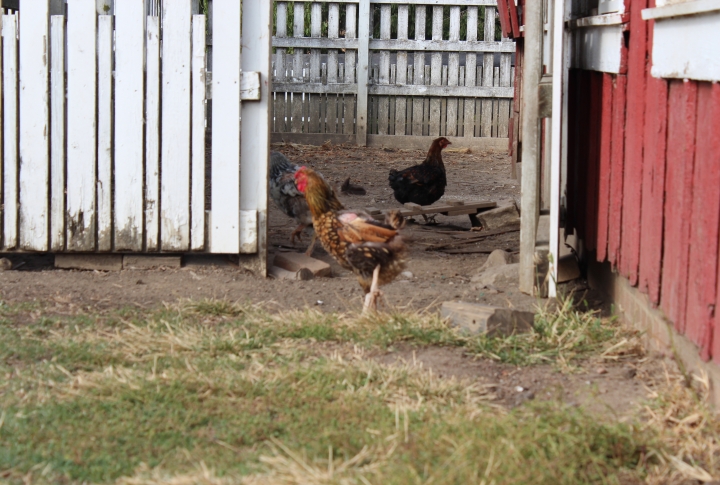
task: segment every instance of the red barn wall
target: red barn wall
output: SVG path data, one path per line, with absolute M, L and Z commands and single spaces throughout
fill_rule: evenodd
M 614 74 L 577 70 L 570 71 L 568 135 L 567 227 L 575 230 L 598 261 L 608 261 L 616 271 L 648 296 L 674 324 L 677 331 L 684 334 L 697 345 L 702 358 L 720 363 L 720 168 L 720 83 L 653 78 L 650 73 L 652 44 L 652 22 L 641 20 L 640 11 L 654 4 L 654 0 L 631 0 L 630 7 L 627 74 Z

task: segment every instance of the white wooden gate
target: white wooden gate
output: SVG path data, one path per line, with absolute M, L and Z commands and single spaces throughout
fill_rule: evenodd
M 50 0 L 20 0 L 19 12 L 6 12 L 2 17 L 2 170 L 1 250 L 108 252 L 112 251 L 167 252 L 257 253 L 264 260 L 267 204 L 267 165 L 269 146 L 269 118 L 267 85 L 270 66 L 270 40 L 271 4 L 263 0 L 214 0 L 215 73 L 206 73 L 206 17 L 197 13 L 197 0 L 166 0 L 160 9 L 156 0 L 120 0 L 108 9 L 95 0 L 67 0 L 67 15 L 50 15 Z M 208 92 L 206 77 L 212 78 L 214 134 L 207 132 L 206 105 Z M 241 91 L 241 81 L 254 88 Z

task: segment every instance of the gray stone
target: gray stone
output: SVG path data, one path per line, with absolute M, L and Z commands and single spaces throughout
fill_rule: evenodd
M 479 272 L 483 272 L 490 268 L 506 265 L 510 263 L 510 254 L 505 251 L 501 249 L 497 249 L 491 252 L 485 263 L 480 267 Z
M 4 271 L 11 270 L 13 265 L 11 261 L 9 259 L 5 258 L 0 258 L 0 271 Z
M 477 283 L 479 287 L 489 287 L 506 288 L 518 285 L 519 277 L 519 263 L 513 263 L 489 268 L 485 271 L 471 278 L 472 283 Z
M 534 321 L 534 314 L 530 312 L 457 301 L 445 301 L 441 308 L 441 317 L 449 319 L 450 325 L 459 328 L 468 334 L 487 334 L 491 336 L 506 336 L 517 333 L 524 333 L 532 330 Z
M 516 225 L 520 223 L 520 218 L 519 213 L 514 204 L 510 204 L 486 211 L 481 213 L 477 216 L 485 230 L 494 230 L 504 228 L 508 226 Z

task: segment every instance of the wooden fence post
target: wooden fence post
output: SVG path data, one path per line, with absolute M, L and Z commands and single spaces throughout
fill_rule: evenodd
M 370 0 L 360 0 L 359 5 L 358 59 L 357 78 L 358 87 L 357 91 L 356 142 L 358 146 L 366 146 L 367 142 L 367 131 L 368 83 L 368 71 L 370 62 L 369 55 L 369 37 L 370 33 L 368 27 L 370 23 Z

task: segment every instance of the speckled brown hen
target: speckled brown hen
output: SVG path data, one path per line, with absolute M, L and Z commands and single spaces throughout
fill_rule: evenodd
M 364 310 L 377 309 L 377 300 L 381 294 L 379 286 L 392 282 L 405 267 L 406 247 L 398 231 L 404 224 L 404 220 L 396 210 L 388 213 L 384 222 L 376 220 L 363 211 L 342 210 L 342 206 L 329 185 L 314 171 L 303 166 L 295 174 L 298 190 L 304 193 L 313 218 L 314 228 L 324 248 L 345 268 L 355 273 L 365 294 Z

